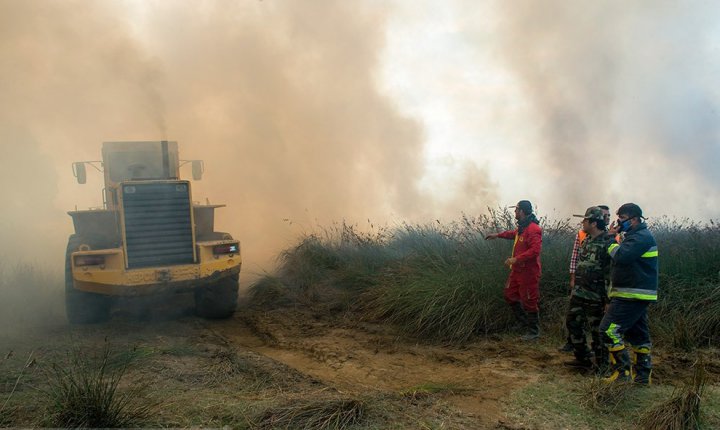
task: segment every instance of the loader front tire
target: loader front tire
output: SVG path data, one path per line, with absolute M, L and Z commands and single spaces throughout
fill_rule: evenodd
M 211 284 L 198 287 L 194 290 L 195 304 L 195 311 L 198 316 L 209 319 L 223 319 L 231 317 L 234 313 L 236 309 L 238 301 L 238 275 L 232 275 Z
M 70 235 L 66 252 L 65 271 L 65 294 L 66 314 L 68 321 L 72 324 L 90 324 L 103 322 L 109 319 L 112 302 L 111 298 L 107 296 L 76 290 L 73 285 L 73 280 L 71 260 L 71 254 L 77 250 L 79 246 L 89 242 L 78 235 Z

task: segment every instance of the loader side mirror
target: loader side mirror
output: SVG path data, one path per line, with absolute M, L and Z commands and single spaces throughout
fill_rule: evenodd
M 192 160 L 192 178 L 195 180 L 200 180 L 202 179 L 202 175 L 204 171 L 204 164 L 202 160 Z
M 85 163 L 83 162 L 76 162 L 72 164 L 73 168 L 73 173 L 76 178 L 77 178 L 77 182 L 80 184 L 85 184 L 86 182 L 86 172 Z

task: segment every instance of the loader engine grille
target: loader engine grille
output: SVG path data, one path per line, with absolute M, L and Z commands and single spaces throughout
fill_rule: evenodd
M 194 263 L 189 188 L 188 183 L 156 183 L 154 184 L 126 184 L 122 185 L 126 248 L 129 268 L 186 264 Z

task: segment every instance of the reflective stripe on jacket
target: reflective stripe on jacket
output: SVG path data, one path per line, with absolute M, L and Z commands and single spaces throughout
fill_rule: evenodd
M 658 284 L 658 251 L 656 242 L 652 234 L 647 228 L 646 224 L 642 223 L 625 234 L 624 240 L 620 244 L 614 243 L 608 247 L 608 251 L 613 261 L 611 276 L 612 287 L 609 294 L 610 299 L 614 297 L 633 300 L 639 300 L 656 301 Z

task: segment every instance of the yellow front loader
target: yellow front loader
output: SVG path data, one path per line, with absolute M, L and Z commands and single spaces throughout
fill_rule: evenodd
M 238 296 L 238 281 L 241 264 L 240 243 L 227 233 L 214 231 L 214 210 L 225 205 L 193 204 L 190 181 L 179 179 L 180 166 L 191 162 L 193 179 L 200 180 L 204 165 L 200 160 L 179 161 L 177 143 L 169 141 L 146 141 L 141 142 L 104 142 L 102 149 L 102 161 L 85 161 L 73 163 L 73 171 L 80 184 L 86 183 L 86 166 L 90 166 L 104 173 L 103 208 L 71 211 L 75 232 L 69 237 L 66 255 L 65 287 L 67 317 L 70 322 L 84 324 L 108 320 L 115 298 L 127 296 L 142 296 L 193 291 L 196 314 L 208 318 L 228 318 L 235 312 Z

